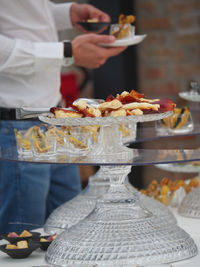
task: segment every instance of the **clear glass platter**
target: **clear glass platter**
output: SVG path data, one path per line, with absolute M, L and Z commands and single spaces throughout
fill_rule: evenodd
M 135 166 L 152 165 L 161 164 L 166 165 L 166 169 L 168 169 L 167 165 L 171 163 L 183 163 L 193 161 L 200 161 L 200 150 L 191 150 L 187 149 L 182 151 L 188 154 L 190 158 L 186 159 L 182 159 L 178 160 L 176 157 L 177 149 L 162 150 L 152 149 L 141 149 L 139 150 L 135 149 L 131 149 L 133 157 L 129 159 L 123 158 L 119 159 L 118 157 L 111 162 L 107 162 L 103 159 L 97 158 L 98 159 L 92 158 L 87 158 L 87 156 L 79 157 L 72 157 L 67 155 L 67 153 L 60 153 L 52 157 L 43 157 L 39 158 L 31 157 L 19 157 L 15 145 L 14 147 L 3 149 L 5 148 L 0 148 L 0 160 L 15 161 L 19 162 L 36 163 L 62 164 L 89 165 L 130 165 Z M 160 156 L 162 152 L 170 154 L 164 159 Z M 198 168 L 194 166 L 192 172 L 196 172 L 194 171 Z M 183 168 L 177 166 L 178 169 Z
M 131 143 L 135 143 L 137 142 L 150 141 L 160 139 L 164 139 L 170 137 L 187 136 L 192 136 L 199 135 L 200 133 L 200 128 L 199 124 L 195 124 L 193 130 L 187 133 L 181 133 L 177 134 L 170 132 L 164 131 L 160 132 L 156 131 L 156 128 L 154 127 L 144 127 L 144 125 L 141 129 L 137 129 L 137 136 L 135 140 L 131 140 L 130 144 Z
M 132 149 L 125 146 L 121 139 L 118 128 L 119 124 L 125 123 L 134 124 L 138 122 L 153 121 L 170 116 L 173 112 L 164 112 L 166 113 L 151 114 L 139 116 L 115 117 L 105 117 L 93 118 L 89 117 L 83 118 L 62 118 L 57 119 L 53 117 L 53 114 L 44 114 L 39 116 L 39 119 L 48 124 L 69 126 L 86 125 L 100 125 L 100 139 L 87 155 L 77 155 L 75 156 L 71 155 L 66 151 L 57 153 L 53 156 L 33 157 L 19 157 L 14 146 L 13 147 L 6 149 L 1 148 L 0 153 L 0 159 L 29 162 L 46 163 L 57 163 L 91 165 L 133 165 L 137 166 L 140 165 L 150 165 L 162 163 L 171 163 L 177 161 L 177 150 L 171 150 L 170 153 L 166 151 L 152 150 L 142 150 Z M 198 160 L 200 155 L 200 150 L 182 150 L 181 153 L 188 154 L 187 158 L 183 157 L 179 162 L 192 161 Z M 163 159 L 163 152 L 165 156 Z
M 188 163 L 181 163 L 183 164 L 178 163 L 174 163 L 170 164 L 159 164 L 155 166 L 163 170 L 167 171 L 185 173 L 199 173 L 200 171 L 200 166 L 196 166 Z
M 39 118 L 41 121 L 52 125 L 67 126 L 88 125 L 92 125 L 109 126 L 114 124 L 129 123 L 133 123 L 151 121 L 159 120 L 168 117 L 172 115 L 172 111 L 168 111 L 168 112 L 159 113 L 142 115 L 134 116 L 122 116 L 114 117 L 110 116 L 106 117 L 98 117 L 92 118 L 94 117 L 74 118 L 54 118 L 54 115 L 51 113 L 45 113 L 40 115 Z

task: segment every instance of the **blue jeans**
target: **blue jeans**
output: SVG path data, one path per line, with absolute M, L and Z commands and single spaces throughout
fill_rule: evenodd
M 67 166 L 60 164 L 51 164 L 23 163 L 0 161 L 0 233 L 6 233 L 12 231 L 21 231 L 25 229 L 30 230 L 43 225 L 46 219 L 54 209 L 77 195 L 81 191 L 81 186 L 79 172 L 77 166 Z M 14 128 L 21 129 L 26 129 L 36 124 L 36 121 L 0 121 L 0 144 L 4 149 L 15 145 Z M 18 224 L 15 222 L 21 222 Z

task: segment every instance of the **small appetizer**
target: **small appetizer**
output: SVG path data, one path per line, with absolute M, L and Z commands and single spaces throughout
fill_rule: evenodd
M 131 32 L 131 22 L 132 24 L 135 20 L 135 16 L 131 15 L 126 16 L 123 14 L 122 13 L 119 17 L 117 25 L 113 25 L 113 30 L 111 30 L 111 35 L 113 35 L 117 38 L 115 39 L 121 39 L 130 36 Z

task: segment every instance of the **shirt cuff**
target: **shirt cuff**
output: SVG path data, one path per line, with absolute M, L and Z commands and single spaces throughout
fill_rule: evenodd
M 70 13 L 70 9 L 73 3 L 65 3 L 61 4 L 49 3 L 51 4 L 51 8 L 55 21 L 55 23 L 57 30 L 64 30 L 73 28 L 73 26 L 71 22 Z
M 64 47 L 62 42 L 52 43 L 41 43 L 43 42 L 37 43 L 38 42 L 34 43 L 34 55 L 36 59 L 36 65 L 42 65 L 47 68 L 54 66 L 55 67 L 62 66 L 62 65 L 66 66 L 70 65 L 74 63 L 73 57 L 71 58 L 64 58 Z
M 48 42 L 50 43 L 44 42 L 35 42 L 34 45 L 34 55 L 36 58 L 49 59 L 63 59 L 63 43 L 61 42 L 52 42 L 54 43 Z

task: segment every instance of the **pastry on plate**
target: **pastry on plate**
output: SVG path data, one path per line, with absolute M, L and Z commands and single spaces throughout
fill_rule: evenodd
M 126 15 L 122 14 L 119 16 L 118 23 L 119 24 L 113 24 L 111 25 L 111 29 L 110 31 L 111 35 L 115 36 L 116 38 L 117 39 L 121 39 L 130 36 L 133 31 L 133 27 L 134 28 L 131 24 L 132 23 L 135 21 L 135 16 L 131 15 L 124 16 Z

